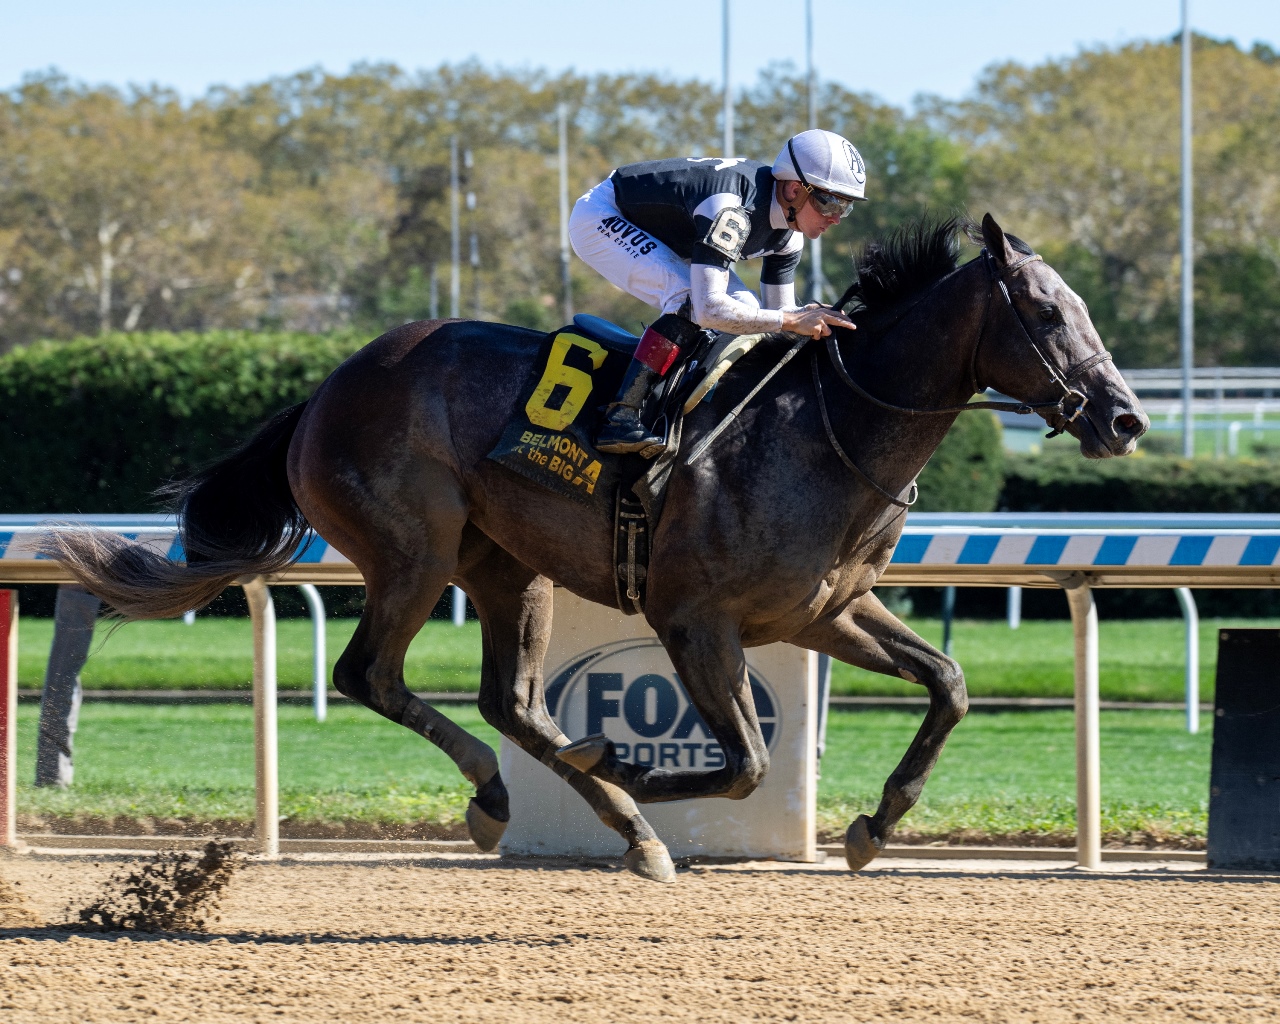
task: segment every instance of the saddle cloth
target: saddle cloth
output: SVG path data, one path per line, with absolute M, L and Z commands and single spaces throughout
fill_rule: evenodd
M 557 494 L 587 504 L 614 522 L 616 583 L 620 607 L 628 614 L 642 613 L 646 591 L 649 539 L 661 513 L 665 487 L 679 449 L 682 420 L 679 405 L 684 396 L 675 393 L 669 403 L 673 408 L 666 452 L 649 462 L 636 455 L 610 455 L 598 452 L 592 443 L 600 407 L 613 399 L 638 339 L 606 321 L 580 314 L 573 324 L 546 336 L 516 411 L 488 458 Z
M 592 443 L 600 407 L 612 400 L 632 355 L 621 340 L 632 336 L 614 327 L 619 339 L 603 339 L 574 324 L 547 335 L 517 409 L 488 458 L 536 482 L 555 493 L 583 502 L 611 515 L 620 472 L 620 458 L 597 452 Z

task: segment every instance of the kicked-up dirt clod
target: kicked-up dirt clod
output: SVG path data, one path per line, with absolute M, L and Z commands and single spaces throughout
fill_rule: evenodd
M 223 891 L 240 865 L 241 859 L 230 843 L 214 840 L 207 843 L 199 859 L 186 852 L 164 852 L 147 862 L 132 865 L 111 876 L 102 895 L 74 914 L 73 924 L 87 929 L 108 931 L 131 930 L 150 932 L 171 931 L 202 931 L 208 922 L 217 920 L 216 911 Z
M 39 917 L 28 908 L 27 902 L 17 889 L 0 875 L 0 928 L 4 929 L 37 926 L 42 923 Z

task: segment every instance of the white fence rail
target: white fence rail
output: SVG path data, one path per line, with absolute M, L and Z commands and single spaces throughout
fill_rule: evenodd
M 1226 588 L 1280 586 L 1280 515 L 1237 515 L 926 514 L 912 514 L 882 583 L 888 585 L 931 585 L 1055 587 L 1065 590 L 1071 611 L 1075 641 L 1075 703 L 1077 750 L 1077 862 L 1085 868 L 1100 867 L 1098 629 L 1092 590 L 1099 587 Z M 275 721 L 275 619 L 267 584 L 362 584 L 356 568 L 320 537 L 311 536 L 298 563 L 273 578 L 245 583 L 254 625 L 254 685 L 257 798 L 257 838 L 262 854 L 275 857 L 279 847 Z M 60 567 L 37 554 L 41 524 L 54 519 L 108 528 L 180 560 L 182 552 L 173 520 L 157 516 L 98 516 L 92 517 L 0 516 L 0 583 L 68 582 Z M 12 751 L 0 750 L 0 765 L 12 764 Z M 1198 702 L 1188 693 L 1188 716 L 1193 716 Z M 1188 658 L 1194 653 L 1189 629 Z

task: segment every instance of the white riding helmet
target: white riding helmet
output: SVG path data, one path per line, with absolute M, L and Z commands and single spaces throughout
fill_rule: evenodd
M 854 146 L 844 138 L 832 132 L 821 129 L 811 129 L 793 136 L 782 148 L 772 167 L 772 174 L 776 180 L 797 180 L 807 185 L 858 201 L 865 201 L 866 166 L 863 160 Z

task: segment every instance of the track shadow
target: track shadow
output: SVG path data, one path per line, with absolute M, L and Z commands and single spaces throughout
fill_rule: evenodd
M 178 941 L 196 944 L 267 945 L 399 945 L 448 947 L 493 945 L 511 947 L 537 948 L 569 946 L 595 942 L 617 942 L 620 934 L 560 933 L 549 935 L 501 935 L 494 933 L 479 935 L 456 935 L 435 933 L 424 935 L 395 934 L 377 935 L 358 935 L 329 933 L 215 932 L 142 932 L 133 930 L 89 931 L 65 925 L 0 929 L 0 940 L 24 938 L 65 943 L 72 938 L 113 943 L 123 938 L 136 942 L 165 942 Z M 740 941 L 743 935 L 714 934 L 709 936 L 694 936 L 700 940 Z M 658 936 L 640 936 L 639 941 L 658 943 L 671 940 Z
M 1016 870 L 975 870 L 920 868 L 865 868 L 856 874 L 848 873 L 850 879 L 896 877 L 937 878 L 976 880 L 1027 880 L 1048 879 L 1096 882 L 1145 882 L 1156 884 L 1169 882 L 1274 884 L 1280 881 L 1280 875 L 1205 869 L 1193 871 L 1162 867 L 1158 868 L 1119 871 L 1095 871 L 1076 868 Z M 818 868 L 788 868 L 787 873 L 831 877 L 842 873 Z M 776 869 L 739 869 L 739 873 L 754 875 L 776 873 Z

